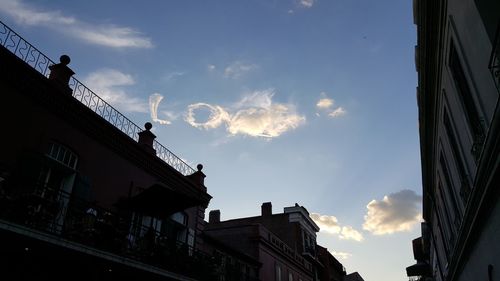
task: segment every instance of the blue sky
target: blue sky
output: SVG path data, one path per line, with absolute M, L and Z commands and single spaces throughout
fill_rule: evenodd
M 272 201 L 274 213 L 297 202 L 308 209 L 322 229 L 317 241 L 334 253 L 350 272 L 357 271 L 367 280 L 405 280 L 405 266 L 412 264 L 411 239 L 418 237 L 421 186 L 414 58 L 416 31 L 413 24 L 411 0 L 317 0 L 121 1 L 51 1 L 0 0 L 0 18 L 53 60 L 66 53 L 73 59 L 70 65 L 80 80 L 138 124 L 152 120 L 159 141 L 192 165 L 203 163 L 208 191 L 214 197 L 208 209 L 221 209 L 222 219 L 259 215 L 261 202 Z

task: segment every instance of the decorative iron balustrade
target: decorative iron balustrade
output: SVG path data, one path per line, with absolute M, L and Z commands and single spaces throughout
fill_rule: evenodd
M 20 58 L 26 63 L 35 69 L 43 75 L 48 77 L 49 70 L 49 66 L 54 64 L 54 62 L 32 45 L 6 25 L 0 20 L 0 44 L 8 50 Z
M 500 21 L 499 21 L 496 33 L 495 38 L 492 45 L 492 51 L 490 56 L 489 67 L 491 73 L 498 91 L 500 92 Z
M 311 270 L 312 270 L 312 264 L 307 261 L 297 252 L 287 245 L 276 236 L 270 233 L 268 233 L 268 241 L 283 252 L 284 254 L 288 256 L 292 259 L 295 259 L 299 264 L 303 265 L 306 269 Z
M 91 90 L 77 79 L 72 76 L 68 85 L 73 91 L 72 96 L 101 117 L 131 138 L 136 141 L 138 140 L 138 134 L 142 129 Z M 53 61 L 1 21 L 0 22 L 0 45 L 7 49 L 33 68 L 46 77 L 50 74 L 49 66 L 55 64 Z M 195 170 L 159 142 L 155 140 L 152 147 L 156 150 L 156 155 L 162 160 L 184 175 L 194 174 Z
M 193 247 L 162 231 L 157 230 L 145 225 L 134 225 L 131 220 L 129 211 L 115 212 L 61 190 L 41 184 L 36 184 L 32 187 L 18 192 L 0 193 L 0 219 L 53 235 L 71 242 L 85 245 L 94 249 L 111 253 L 138 261 L 173 272 L 199 279 L 208 280 L 219 280 L 216 275 L 219 266 L 212 256 Z

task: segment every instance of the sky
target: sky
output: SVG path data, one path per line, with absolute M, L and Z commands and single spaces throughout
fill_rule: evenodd
M 313 219 L 321 228 L 317 241 L 337 257 L 349 272 L 357 271 L 368 281 L 406 280 L 405 267 L 413 264 L 411 240 L 418 237 L 421 218 L 421 181 L 414 58 L 416 31 L 412 15 L 412 0 L 248 0 L 122 1 L 0 0 L 0 19 L 56 62 L 61 54 L 69 54 L 75 77 L 139 125 L 151 121 L 158 140 L 193 167 L 202 162 L 208 191 L 213 197 L 207 211 L 219 208 L 223 220 L 260 214 L 262 202 L 272 202 L 274 213 L 283 212 L 283 208 L 297 203 L 307 208 Z

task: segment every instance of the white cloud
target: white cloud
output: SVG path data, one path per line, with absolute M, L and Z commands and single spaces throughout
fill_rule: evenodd
M 212 64 L 209 64 L 207 67 L 208 70 L 210 71 L 214 71 L 216 68 L 216 66 Z
M 289 130 L 296 128 L 305 122 L 305 117 L 296 113 L 295 106 L 290 104 L 274 103 L 272 99 L 275 93 L 273 89 L 268 89 L 261 91 L 256 91 L 245 96 L 236 105 L 237 111 L 232 117 L 228 125 L 228 130 L 232 135 L 241 134 L 257 137 L 276 137 Z
M 185 120 L 194 127 L 206 129 L 214 129 L 225 123 L 227 132 L 231 135 L 246 135 L 254 137 L 263 137 L 270 138 L 277 137 L 285 132 L 296 128 L 305 122 L 305 117 L 297 114 L 294 106 L 290 104 L 273 103 L 272 98 L 275 90 L 269 89 L 262 91 L 256 91 L 244 97 L 231 109 L 226 109 L 220 106 L 200 103 L 189 105 Z M 205 122 L 196 122 L 194 111 L 203 108 L 208 109 L 210 114 L 208 118 Z
M 328 113 L 328 116 L 335 118 L 335 117 L 339 117 L 343 116 L 347 113 L 345 109 L 343 107 L 339 107 L 334 110 Z
M 236 79 L 247 73 L 256 69 L 258 65 L 252 64 L 246 64 L 239 61 L 235 61 L 229 65 L 224 69 L 224 77 L 229 78 Z
M 330 117 L 334 118 L 343 116 L 347 113 L 345 109 L 343 107 L 339 107 L 333 108 L 335 104 L 335 100 L 328 97 L 326 93 L 325 92 L 321 92 L 320 94 L 321 98 L 317 101 L 316 106 L 317 109 L 324 112 Z M 316 116 L 320 116 L 319 112 L 316 112 Z
M 151 120 L 160 124 L 165 125 L 171 124 L 171 121 L 163 119 L 158 119 L 158 107 L 160 103 L 164 97 L 158 93 L 153 93 L 149 98 L 149 105 Z
M 116 48 L 151 48 L 153 45 L 150 38 L 144 37 L 140 32 L 128 27 L 121 27 L 113 25 L 97 26 L 93 26 L 84 24 L 80 24 L 71 28 L 66 33 L 69 35 L 73 35 L 92 44 Z
M 35 9 L 35 8 L 25 4 L 18 0 L 0 0 L 0 10 L 14 18 L 18 23 L 29 25 L 34 25 L 55 24 L 70 25 L 75 23 L 76 19 L 72 17 L 63 16 L 60 11 L 40 11 Z
M 365 221 L 362 228 L 376 235 L 380 235 L 389 234 L 397 232 L 408 231 L 416 224 L 422 221 L 421 206 L 422 197 L 411 190 L 401 190 L 401 191 L 387 195 L 380 201 L 373 200 L 367 204 L 367 213 L 364 217 Z
M 352 239 L 350 240 L 360 241 L 364 240 L 364 238 L 362 234 L 358 231 L 352 228 L 352 226 L 343 226 L 338 238 L 346 240 Z
M 345 260 L 352 256 L 352 254 L 347 252 L 333 251 L 329 252 L 335 257 L 340 259 Z
M 300 0 L 300 5 L 304 6 L 302 7 L 311 8 L 313 6 L 315 1 L 313 0 Z
M 192 104 L 188 106 L 187 113 L 185 117 L 185 121 L 189 123 L 192 127 L 207 129 L 213 129 L 218 127 L 225 122 L 229 122 L 227 121 L 230 120 L 230 115 L 226 110 L 221 107 L 216 105 L 214 106 L 204 103 L 195 103 L 197 104 Z M 204 122 L 196 122 L 195 111 L 202 108 L 205 108 L 209 110 L 210 113 L 208 119 Z
M 341 226 L 338 221 L 338 219 L 334 216 L 323 215 L 316 213 L 311 213 L 310 216 L 313 221 L 320 227 L 320 232 L 325 232 L 331 234 L 337 235 L 340 239 L 347 240 L 353 240 L 359 242 L 365 240 L 362 234 L 351 226 Z
M 331 108 L 334 104 L 334 100 L 329 98 L 322 98 L 317 102 L 316 107 L 320 109 L 327 109 Z
M 27 4 L 20 0 L 0 0 L 0 11 L 11 16 L 17 23 L 33 26 L 43 26 L 74 37 L 92 44 L 115 48 L 149 48 L 153 47 L 151 39 L 144 36 L 139 32 L 129 27 L 122 27 L 114 25 L 95 25 L 82 21 L 70 16 L 64 16 L 62 12 L 57 10 L 51 11 L 45 11 L 30 4 Z
M 107 102 L 111 104 L 114 107 L 129 112 L 147 112 L 148 106 L 143 100 L 129 95 L 123 89 L 124 86 L 129 86 L 135 84 L 135 82 L 131 75 L 125 74 L 117 70 L 111 69 L 101 69 L 91 73 L 83 80 L 86 85 Z
M 252 108 L 238 111 L 232 118 L 228 128 L 229 132 L 234 135 L 239 134 L 244 134 L 252 136 L 271 137 L 269 138 L 276 137 L 289 130 L 297 127 L 305 121 L 305 117 L 296 114 L 291 111 L 289 107 L 279 104 L 266 108 Z

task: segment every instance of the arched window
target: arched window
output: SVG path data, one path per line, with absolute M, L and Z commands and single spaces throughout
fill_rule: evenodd
M 78 161 L 78 156 L 74 153 L 68 148 L 60 144 L 56 143 L 50 143 L 48 150 L 46 155 L 50 158 L 72 169 L 75 169 Z

